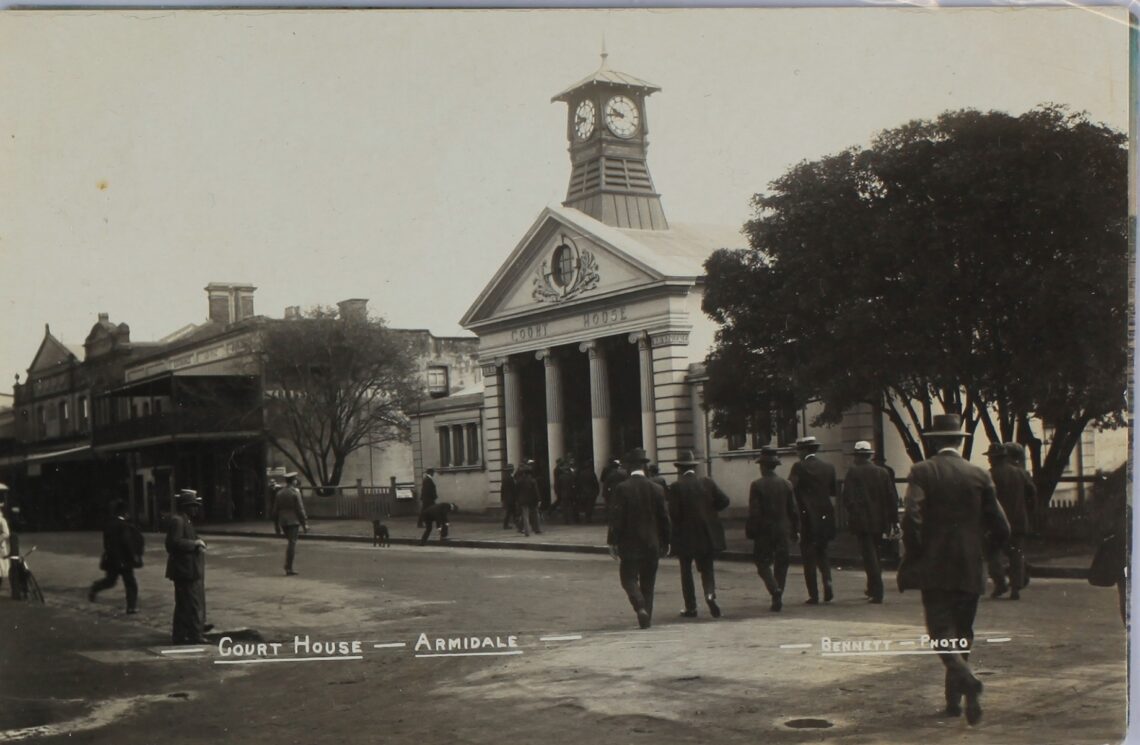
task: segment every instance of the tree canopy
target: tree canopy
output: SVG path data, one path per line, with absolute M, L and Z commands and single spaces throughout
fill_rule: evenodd
M 1122 425 L 1125 413 L 1128 299 L 1126 136 L 1057 105 L 1044 105 L 1020 116 L 963 109 L 882 132 L 870 145 L 796 165 L 753 199 L 754 217 L 745 226 L 750 249 L 718 252 L 708 259 L 704 310 L 721 325 L 708 365 L 707 403 L 714 409 L 714 427 L 721 433 L 779 410 L 822 402 L 817 424 L 835 423 L 852 407 L 865 403 L 884 413 L 901 436 L 913 461 L 924 457 L 917 434 L 939 410 L 960 413 L 972 432 L 980 425 L 992 440 L 1017 440 L 1029 446 L 1040 493 L 1050 495 L 1086 425 Z
M 347 457 L 360 448 L 407 440 L 411 429 L 406 414 L 422 398 L 423 390 L 417 372 L 415 354 L 403 336 L 387 328 L 381 320 L 337 316 L 335 311 L 315 308 L 305 318 L 271 322 L 263 332 L 262 351 L 268 404 L 266 414 L 269 441 L 314 485 L 339 485 Z

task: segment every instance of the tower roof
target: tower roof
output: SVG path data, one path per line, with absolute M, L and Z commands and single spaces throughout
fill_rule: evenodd
M 569 101 L 571 94 L 580 89 L 599 84 L 619 86 L 643 90 L 646 95 L 662 90 L 660 87 L 646 81 L 616 70 L 610 69 L 606 62 L 606 56 L 603 52 L 601 66 L 593 73 L 567 88 L 552 98 L 551 102 L 562 101 Z

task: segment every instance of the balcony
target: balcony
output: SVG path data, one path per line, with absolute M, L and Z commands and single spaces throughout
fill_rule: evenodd
M 242 433 L 260 433 L 263 429 L 262 413 L 260 408 L 239 409 L 234 407 L 188 407 L 173 411 L 132 418 L 122 421 L 95 425 L 93 429 L 93 445 L 100 446 L 150 440 L 159 441 L 172 441 L 178 439 L 198 439 Z

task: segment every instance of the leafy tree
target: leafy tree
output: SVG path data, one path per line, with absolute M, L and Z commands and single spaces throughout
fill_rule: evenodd
M 310 311 L 304 318 L 269 322 L 263 332 L 261 348 L 268 403 L 266 413 L 269 441 L 313 484 L 327 486 L 339 484 L 348 455 L 363 447 L 407 440 L 411 431 L 406 413 L 423 397 L 414 354 L 407 341 L 379 320 L 351 317 L 338 318 L 335 311 L 320 308 Z
M 704 311 L 722 325 L 708 363 L 707 397 L 718 433 L 768 415 L 777 399 L 798 407 L 811 400 L 823 403 L 816 424 L 837 423 L 850 408 L 865 403 L 882 412 L 900 434 L 913 461 L 924 457 L 918 433 L 939 410 L 961 413 L 970 432 L 980 427 L 994 440 L 1017 440 L 1030 446 L 1039 493 L 1050 496 L 1085 426 L 1124 425 L 1127 354 L 1127 158 L 1124 135 L 1059 106 L 1048 104 L 1016 117 L 1000 112 L 956 111 L 880 133 L 869 148 L 854 148 L 811 162 L 800 162 L 753 199 L 754 218 L 745 225 L 751 249 L 718 252 L 708 259 Z M 1050 428 L 1049 447 L 1043 455 L 1042 421 Z

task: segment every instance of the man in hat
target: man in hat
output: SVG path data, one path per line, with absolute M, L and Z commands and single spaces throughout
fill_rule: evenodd
M 94 603 L 99 592 L 114 587 L 119 577 L 122 577 L 126 598 L 126 613 L 132 614 L 138 613 L 138 584 L 133 570 L 142 566 L 141 544 L 142 538 L 141 533 L 127 518 L 128 509 L 126 503 L 121 499 L 114 502 L 111 509 L 112 515 L 103 532 L 103 551 L 100 562 L 100 569 L 106 574 L 103 578 L 92 583 L 88 592 L 88 600 Z
M 433 505 L 438 501 L 438 493 L 434 480 L 435 468 L 427 468 L 422 479 L 420 495 L 421 501 L 421 511 L 419 519 L 417 523 L 417 527 L 422 527 L 424 522 L 423 512 Z
M 176 496 L 177 513 L 171 516 L 165 542 L 168 558 L 165 576 L 174 582 L 175 592 L 175 604 L 173 618 L 172 640 L 174 644 L 196 644 L 205 643 L 205 599 L 204 584 L 206 543 L 198 537 L 192 521 L 198 518 L 202 503 L 195 490 L 181 489 Z
M 1003 542 L 1009 535 L 1009 526 L 996 497 L 994 484 L 988 473 L 963 459 L 959 452 L 967 433 L 961 430 L 961 417 L 956 414 L 935 415 L 931 428 L 923 433 L 931 456 L 913 466 L 908 477 L 903 524 L 904 562 L 899 571 L 899 590 L 917 587 L 921 592 L 927 630 L 933 642 L 967 639 L 966 651 L 948 650 L 939 654 L 945 668 L 945 715 L 956 716 L 962 714 L 961 701 L 965 695 L 967 722 L 975 725 L 982 717 L 980 702 L 982 684 L 973 674 L 968 663 L 979 596 L 985 591 L 982 560 L 984 553 L 983 536 L 988 534 L 994 543 Z
M 994 583 L 992 597 L 997 598 L 1009 591 L 1011 600 L 1019 600 L 1020 591 L 1025 585 L 1025 564 L 1023 552 L 1024 540 L 1029 527 L 1028 510 L 1036 495 L 1036 490 L 1031 478 L 1025 470 L 1010 462 L 1007 447 L 998 443 L 992 443 L 986 454 L 990 463 L 990 475 L 995 485 L 996 495 L 1010 525 L 1010 536 L 1003 544 L 994 546 L 987 558 L 989 574 Z M 1002 561 L 1003 554 L 1009 559 L 1009 576 L 1007 580 Z
M 758 573 L 771 597 L 771 610 L 778 613 L 782 608 L 782 594 L 785 587 L 789 563 L 789 541 L 797 541 L 799 530 L 799 515 L 791 483 L 774 472 L 781 462 L 775 447 L 763 447 L 757 462 L 760 466 L 762 476 L 751 483 L 749 493 L 749 510 L 745 530 L 746 537 L 753 540 L 754 558 Z
M 684 609 L 680 612 L 682 617 L 691 618 L 697 616 L 693 568 L 695 561 L 701 580 L 703 593 L 711 615 L 715 618 L 720 617 L 721 611 L 716 599 L 714 556 L 726 549 L 725 534 L 718 513 L 729 505 L 730 500 L 711 478 L 697 476 L 695 469 L 699 464 L 692 451 L 685 451 L 674 464 L 678 470 L 678 480 L 667 487 L 667 500 L 672 531 L 670 543 L 673 553 L 679 560 Z
M 884 594 L 878 546 L 883 536 L 891 534 L 898 524 L 898 496 L 890 472 L 870 462 L 875 452 L 868 441 L 857 441 L 854 447 L 854 462 L 845 475 L 842 493 L 843 504 L 847 512 L 849 528 L 859 542 L 864 569 L 867 579 L 866 594 L 872 603 L 882 603 Z
M 519 468 L 516 477 L 516 491 L 520 516 L 520 523 L 519 531 L 526 536 L 530 536 L 532 528 L 536 534 L 542 533 L 541 525 L 539 517 L 539 506 L 541 497 L 534 471 L 534 460 L 527 460 Z
M 828 543 L 835 538 L 835 518 L 832 500 L 837 496 L 837 480 L 835 467 L 815 456 L 820 447 L 814 435 L 797 439 L 796 448 L 800 460 L 790 469 L 789 480 L 793 486 L 800 514 L 800 546 L 804 564 L 804 575 L 809 597 L 806 604 L 819 604 L 819 594 L 816 575 L 817 571 L 822 579 L 824 594 L 824 602 L 830 602 L 834 596 L 827 551 Z
M 576 471 L 573 456 L 569 454 L 563 457 L 558 458 L 553 477 L 553 487 L 555 494 L 555 503 L 550 507 L 550 512 L 561 510 L 565 525 L 577 520 L 575 488 L 576 488 Z
M 288 542 L 286 550 L 284 570 L 287 576 L 294 576 L 298 573 L 293 570 L 295 553 L 300 529 L 308 533 L 307 516 L 299 489 L 299 481 L 296 472 L 285 473 L 286 484 L 276 495 L 273 511 L 275 531 L 279 536 L 283 531 Z
M 601 483 L 603 502 L 608 512 L 612 499 L 614 487 L 629 477 L 628 471 L 622 467 L 621 459 L 615 456 L 603 468 L 601 475 Z
M 620 560 L 619 574 L 622 586 L 637 616 L 640 629 L 650 628 L 652 616 L 655 581 L 660 557 L 668 554 L 671 528 L 663 489 L 647 478 L 645 470 L 648 460 L 642 448 L 634 448 L 621 459 L 630 476 L 614 486 L 610 509 L 610 524 L 607 539 L 611 555 Z
M 517 487 L 515 481 L 513 464 L 506 464 L 503 470 L 500 490 L 501 504 L 504 512 L 503 529 L 508 529 L 512 523 L 517 527 L 519 523 L 517 512 Z

